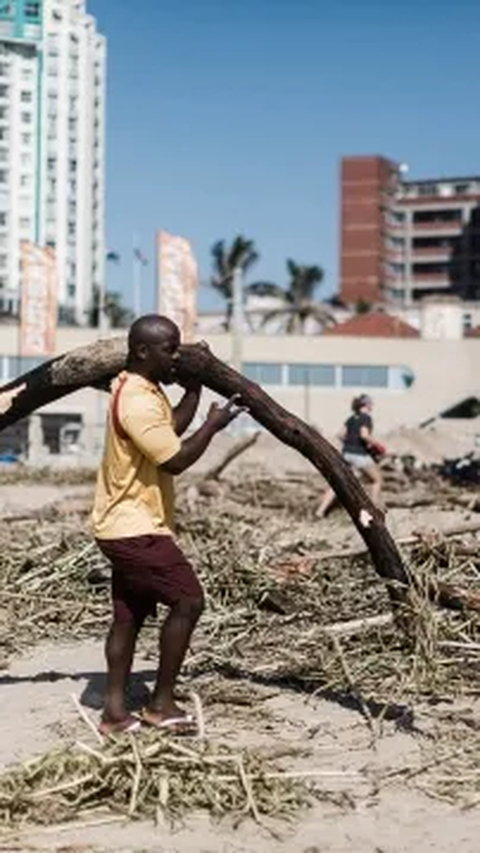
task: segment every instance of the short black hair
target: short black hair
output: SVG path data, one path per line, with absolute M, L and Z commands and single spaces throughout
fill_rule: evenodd
M 137 347 L 141 344 L 158 343 L 162 338 L 171 336 L 173 334 L 181 335 L 178 326 L 171 320 L 165 316 L 157 314 L 149 314 L 139 318 L 134 322 L 130 328 L 128 338 L 128 349 L 129 357 L 135 356 Z

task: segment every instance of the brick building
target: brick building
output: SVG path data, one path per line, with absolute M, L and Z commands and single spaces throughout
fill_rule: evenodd
M 408 304 L 419 301 L 425 296 L 456 295 L 466 300 L 480 300 L 480 177 L 442 178 L 416 181 L 406 180 L 404 167 L 381 156 L 344 157 L 341 168 L 341 298 L 350 305 L 360 302 L 375 303 L 387 301 Z

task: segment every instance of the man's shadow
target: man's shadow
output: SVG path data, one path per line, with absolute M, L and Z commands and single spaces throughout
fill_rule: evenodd
M 65 680 L 79 682 L 86 680 L 86 684 L 79 698 L 81 705 L 96 711 L 102 710 L 106 688 L 106 672 L 86 671 L 76 673 L 53 671 L 46 671 L 30 676 L 16 676 L 5 674 L 0 676 L 0 687 L 14 686 L 18 684 L 31 684 L 56 683 Z M 136 710 L 144 706 L 148 701 L 150 694 L 148 685 L 155 681 L 156 670 L 141 670 L 131 673 L 127 695 L 127 703 L 130 710 Z

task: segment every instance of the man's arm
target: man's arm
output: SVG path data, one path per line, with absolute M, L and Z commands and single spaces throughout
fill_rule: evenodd
M 179 381 L 185 390 L 184 396 L 180 402 L 173 410 L 174 426 L 176 434 L 180 436 L 186 431 L 194 418 L 199 404 L 201 393 L 201 384 L 195 380 L 189 380 L 186 382 Z M 205 341 L 201 341 L 193 345 L 189 345 L 188 349 L 197 348 L 202 351 L 210 349 Z M 182 347 L 180 347 L 177 356 L 181 353 Z
M 161 465 L 162 469 L 173 475 L 179 475 L 193 465 L 204 453 L 216 433 L 222 430 L 245 409 L 237 407 L 238 395 L 234 395 L 222 409 L 214 403 L 210 408 L 205 422 L 194 434 L 183 441 L 180 450 L 172 457 Z
M 201 386 L 197 385 L 185 388 L 185 392 L 182 398 L 178 404 L 173 410 L 173 414 L 174 426 L 176 434 L 180 437 L 187 430 L 194 418 L 198 408 L 201 394 Z

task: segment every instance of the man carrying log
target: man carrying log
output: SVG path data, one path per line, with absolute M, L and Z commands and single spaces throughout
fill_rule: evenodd
M 174 410 L 158 383 L 169 384 L 175 381 L 175 359 L 180 347 L 179 328 L 164 316 L 148 315 L 138 319 L 129 330 L 127 368 L 113 383 L 107 426 L 104 456 L 98 476 L 93 513 L 94 532 L 99 547 L 112 564 L 113 619 L 106 642 L 107 688 L 100 730 L 105 734 L 139 729 L 141 720 L 127 712 L 125 696 L 138 634 L 147 616 L 155 614 L 157 602 L 170 608 L 160 633 L 160 659 L 156 683 L 148 706 L 142 713 L 143 721 L 152 726 L 182 733 L 194 732 L 194 722 L 174 702 L 174 687 L 188 647 L 191 635 L 204 607 L 203 593 L 195 572 L 175 541 L 173 515 L 174 505 L 173 478 L 187 469 L 201 457 L 216 433 L 223 429 L 242 411 L 233 397 L 223 408 L 212 404 L 203 426 L 182 442 L 180 438 L 195 417 L 201 390 L 200 385 L 184 383 L 185 394 Z

